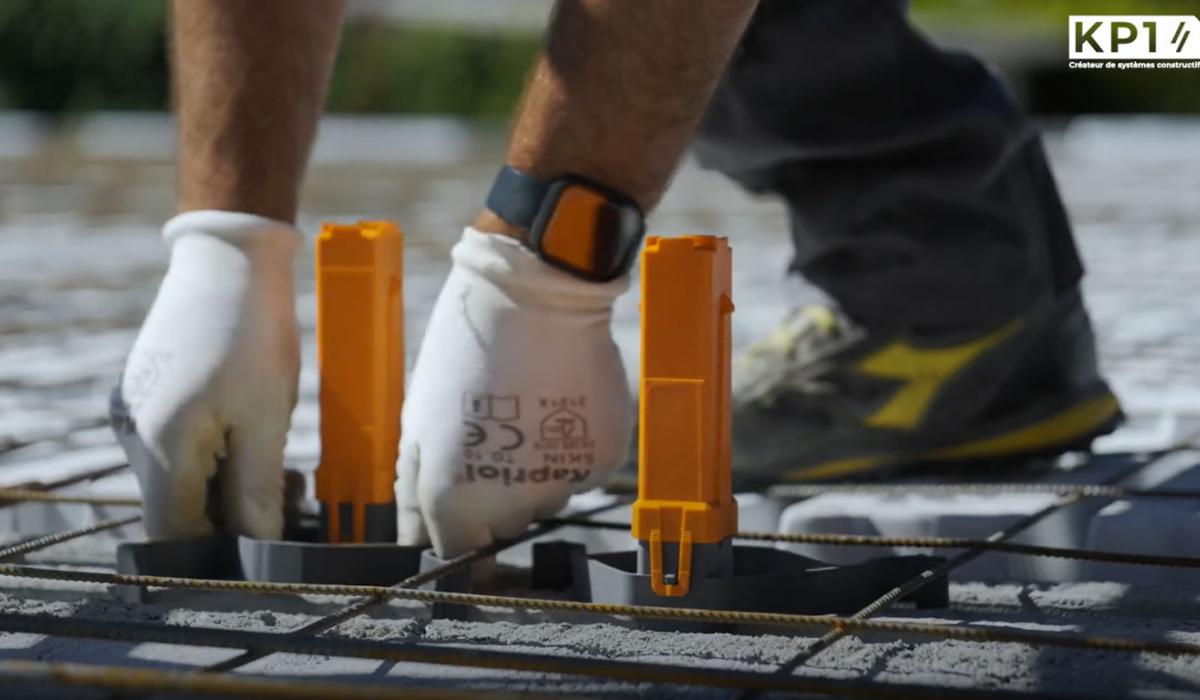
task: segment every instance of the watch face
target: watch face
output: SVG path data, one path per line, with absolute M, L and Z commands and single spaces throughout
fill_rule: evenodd
M 624 273 L 641 240 L 643 229 L 643 218 L 640 210 L 634 202 L 603 191 L 589 184 L 571 180 L 562 180 L 553 185 L 543 205 L 550 209 L 540 214 L 533 230 L 534 244 L 542 257 L 552 264 L 589 279 L 600 280 L 614 279 Z

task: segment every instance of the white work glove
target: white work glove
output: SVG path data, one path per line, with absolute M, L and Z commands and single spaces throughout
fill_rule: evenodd
M 440 556 L 449 557 L 523 533 L 534 518 L 551 516 L 564 506 L 570 495 L 603 483 L 605 475 L 624 461 L 630 439 L 632 404 L 622 364 L 610 332 L 612 304 L 628 285 L 628 277 L 605 283 L 586 282 L 549 266 L 515 240 L 467 229 L 451 253 L 454 265 L 434 307 L 404 403 L 396 489 L 401 544 L 431 542 Z M 484 562 L 475 575 L 488 576 L 489 565 Z
M 195 211 L 174 217 L 162 231 L 171 252 L 169 267 L 113 393 L 110 410 L 115 431 L 138 478 L 143 495 L 145 528 L 151 539 L 199 535 L 219 530 L 262 538 L 279 538 L 282 533 L 283 447 L 298 388 L 299 346 L 294 307 L 292 272 L 293 255 L 304 239 L 293 226 L 253 215 L 220 211 Z

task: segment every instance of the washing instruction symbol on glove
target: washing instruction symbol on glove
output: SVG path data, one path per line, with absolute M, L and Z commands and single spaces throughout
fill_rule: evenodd
M 514 395 L 498 396 L 489 394 L 479 395 L 481 394 L 463 393 L 463 414 L 465 418 L 482 420 L 509 421 L 517 420 L 520 416 L 519 397 Z
M 580 414 L 565 408 L 558 408 L 546 415 L 540 423 L 539 440 L 535 446 L 539 450 L 566 450 L 590 448 L 593 442 L 588 439 L 588 427 L 586 419 Z
M 558 409 L 548 415 L 541 421 L 540 434 L 542 440 L 558 440 L 587 439 L 587 424 L 582 416 L 572 411 L 565 409 Z
M 464 447 L 471 448 L 478 447 L 488 440 L 488 431 L 475 420 L 489 420 L 501 423 L 498 428 L 506 438 L 505 443 L 499 446 L 500 450 L 510 451 L 519 448 L 525 441 L 524 435 L 517 427 L 501 421 L 514 421 L 520 418 L 519 397 L 514 395 L 499 396 L 488 394 L 480 394 L 464 393 L 462 397 L 462 410 L 464 417 L 474 420 L 464 420 L 467 431 L 464 440 Z

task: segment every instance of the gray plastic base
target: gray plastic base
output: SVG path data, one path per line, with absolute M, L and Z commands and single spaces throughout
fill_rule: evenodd
M 210 536 L 193 538 L 119 544 L 116 549 L 117 570 L 120 574 L 229 580 L 242 579 L 242 572 L 236 538 L 224 536 Z
M 763 547 L 731 545 L 732 576 L 704 576 L 693 574 L 688 594 L 670 597 L 660 596 L 651 591 L 649 575 L 639 572 L 639 551 L 635 550 L 589 555 L 582 546 L 564 542 L 550 542 L 534 546 L 533 586 L 567 591 L 576 600 L 605 603 L 804 614 L 851 614 L 897 586 L 944 561 L 941 557 L 922 555 L 884 557 L 850 565 L 836 566 L 780 550 Z M 946 607 L 949 602 L 948 582 L 944 577 L 932 580 L 907 600 L 922 608 Z M 696 624 L 653 622 L 649 626 L 696 629 Z
M 471 567 L 467 566 L 456 570 L 420 587 L 423 590 L 434 590 L 446 592 L 456 592 L 469 593 L 472 589 Z M 436 619 L 447 619 L 462 620 L 469 619 L 471 612 L 471 606 L 436 603 L 431 606 L 431 616 Z M 426 549 L 421 553 L 419 569 L 422 573 L 443 565 L 446 561 L 436 555 L 432 549 Z
M 425 547 L 377 543 L 363 544 L 332 544 L 304 541 L 266 541 L 246 537 L 211 536 L 205 537 L 122 544 L 117 547 L 117 569 L 120 574 L 184 577 L 229 580 L 246 580 L 285 583 L 347 584 L 382 586 L 392 586 L 444 562 Z M 470 591 L 470 570 L 464 569 L 439 578 L 422 588 L 458 592 Z M 145 601 L 149 598 L 144 587 L 122 587 L 118 594 L 129 600 Z M 455 606 L 441 610 L 435 605 L 434 616 L 461 617 L 461 607 Z
M 244 580 L 328 584 L 354 584 L 380 586 L 390 586 L 416 574 L 420 569 L 423 546 L 404 546 L 380 543 L 328 543 L 259 540 L 241 536 L 237 540 L 238 555 Z
M 689 592 L 682 596 L 662 597 L 650 590 L 650 578 L 638 565 L 644 549 L 589 555 L 582 544 L 557 541 L 534 543 L 530 583 L 533 588 L 565 591 L 577 600 L 608 603 L 807 614 L 853 613 L 898 585 L 945 560 L 939 557 L 919 555 L 885 557 L 838 567 L 782 550 L 725 543 L 696 548 Z M 117 571 L 128 574 L 238 580 L 392 586 L 445 563 L 426 548 L 381 544 L 325 544 L 297 541 L 267 541 L 215 535 L 211 537 L 122 544 L 117 549 Z M 948 603 L 948 584 L 944 577 L 929 582 L 908 600 L 922 608 L 945 607 Z M 465 567 L 422 587 L 442 591 L 469 592 L 471 568 Z M 436 618 L 464 619 L 469 615 L 468 607 L 438 604 L 431 611 Z M 150 597 L 142 587 L 120 587 L 119 595 L 129 600 L 146 602 Z M 653 623 L 657 627 L 697 629 L 696 625 Z

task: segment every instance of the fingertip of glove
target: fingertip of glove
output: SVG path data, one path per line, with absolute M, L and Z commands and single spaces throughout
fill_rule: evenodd
M 434 523 L 428 524 L 434 549 L 438 556 L 446 560 L 490 546 L 494 540 L 491 530 L 487 526 L 473 525 L 461 523 Z M 481 582 L 490 579 L 494 570 L 494 557 L 490 556 L 472 563 L 472 580 Z
M 533 519 L 542 519 L 554 517 L 566 507 L 570 499 L 572 494 L 568 493 L 564 493 L 558 497 L 551 501 L 540 504 L 533 510 Z
M 397 522 L 398 544 L 405 546 L 417 546 L 429 544 L 430 540 L 427 528 L 419 511 L 411 508 L 399 508 L 397 516 Z

